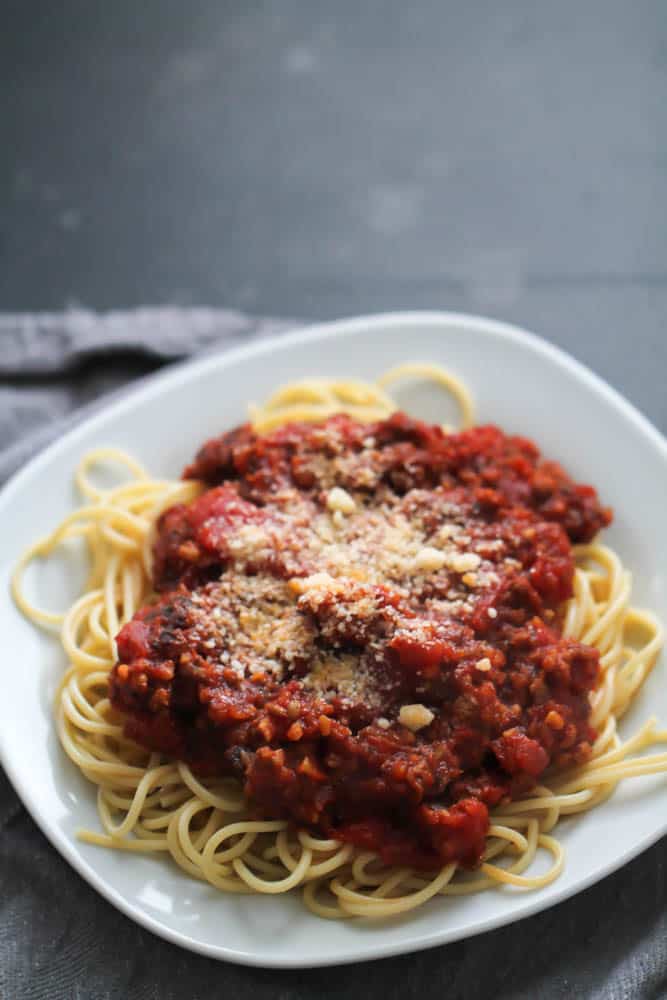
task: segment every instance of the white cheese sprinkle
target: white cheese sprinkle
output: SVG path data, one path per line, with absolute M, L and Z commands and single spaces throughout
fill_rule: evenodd
M 418 551 L 415 556 L 413 566 L 418 571 L 427 572 L 431 572 L 439 570 L 446 564 L 447 558 L 445 554 L 437 549 L 429 546 L 426 546 Z
M 344 515 L 348 515 L 354 512 L 356 508 L 356 503 L 352 496 L 345 490 L 339 487 L 334 487 L 329 492 L 327 496 L 327 506 L 329 510 L 339 512 Z
M 451 569 L 458 573 L 465 573 L 468 571 L 475 570 L 481 565 L 481 558 L 475 553 L 462 553 L 453 555 L 448 559 L 448 564 Z
M 421 704 L 411 704 L 402 706 L 399 713 L 399 722 L 411 731 L 415 732 L 429 725 L 435 717 L 433 712 Z

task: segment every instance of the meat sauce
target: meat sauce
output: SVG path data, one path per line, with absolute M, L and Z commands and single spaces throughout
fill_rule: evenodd
M 154 584 L 159 596 L 122 628 L 110 688 L 113 704 L 127 715 L 126 732 L 144 746 L 187 761 L 199 775 L 237 775 L 256 815 L 278 819 L 379 852 L 386 863 L 432 869 L 451 861 L 474 867 L 482 856 L 491 808 L 531 789 L 547 767 L 586 761 L 595 735 L 589 723 L 589 693 L 599 677 L 598 651 L 561 636 L 561 608 L 571 593 L 573 570 L 572 542 L 587 542 L 612 519 L 591 487 L 574 483 L 558 464 L 543 460 L 532 442 L 485 426 L 450 435 L 399 413 L 370 426 L 339 415 L 319 425 L 293 424 L 260 438 L 247 425 L 206 443 L 183 475 L 203 481 L 204 493 L 187 505 L 174 506 L 160 517 L 154 551 Z

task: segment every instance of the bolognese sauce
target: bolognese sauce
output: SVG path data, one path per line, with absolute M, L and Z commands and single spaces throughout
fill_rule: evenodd
M 206 443 L 184 474 L 206 487 L 195 501 L 166 510 L 158 522 L 154 553 L 154 586 L 160 597 L 137 613 L 117 636 L 118 660 L 110 680 L 112 704 L 127 714 L 126 732 L 142 745 L 188 762 L 199 774 L 237 775 L 257 816 L 278 818 L 378 852 L 386 863 L 432 869 L 453 860 L 472 867 L 482 858 L 491 809 L 531 789 L 548 767 L 586 761 L 596 734 L 589 724 L 589 694 L 599 677 L 598 651 L 561 635 L 561 608 L 573 589 L 572 542 L 587 542 L 612 519 L 591 487 L 574 483 L 558 464 L 543 460 L 532 442 L 485 426 L 451 435 L 399 413 L 372 425 L 338 415 L 320 424 L 292 424 L 260 437 L 247 425 Z

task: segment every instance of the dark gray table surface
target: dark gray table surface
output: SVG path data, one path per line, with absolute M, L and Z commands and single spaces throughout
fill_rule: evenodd
M 257 313 L 316 318 L 396 308 L 449 308 L 485 313 L 522 323 L 565 347 L 606 377 L 667 432 L 667 134 L 667 6 L 664 1 L 454 2 L 243 0 L 116 0 L 112 3 L 4 1 L 0 34 L 0 311 L 58 310 L 74 304 L 102 310 L 143 304 L 222 305 Z M 16 950 L 29 950 L 32 973 L 21 996 L 94 998 L 305 997 L 667 997 L 666 847 L 664 842 L 580 897 L 523 923 L 441 949 L 369 965 L 299 973 L 277 973 L 224 966 L 174 949 L 114 913 L 72 872 L 70 895 L 37 913 L 26 908 Z M 26 856 L 14 858 L 18 880 L 39 879 L 29 865 L 28 839 L 41 836 L 26 824 Z M 64 911 L 73 934 L 64 940 L 53 931 Z M 51 865 L 65 864 L 51 851 Z

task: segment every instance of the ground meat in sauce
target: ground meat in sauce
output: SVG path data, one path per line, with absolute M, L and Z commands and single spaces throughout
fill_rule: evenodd
M 155 545 L 155 585 L 163 596 L 137 613 L 118 635 L 119 660 L 110 680 L 112 703 L 128 715 L 127 732 L 145 746 L 190 762 L 200 774 L 236 774 L 258 815 L 278 818 L 379 851 L 386 862 L 429 868 L 454 860 L 471 867 L 481 860 L 490 808 L 532 788 L 546 767 L 586 760 L 595 734 L 589 724 L 588 695 L 598 677 L 598 651 L 561 637 L 559 610 L 572 591 L 572 542 L 589 541 L 611 518 L 591 487 L 574 484 L 557 464 L 543 461 L 533 443 L 486 426 L 447 436 L 439 429 L 398 414 L 370 426 L 340 415 L 318 425 L 291 425 L 259 438 L 246 426 L 207 443 L 185 473 L 209 486 L 198 499 L 162 514 Z

